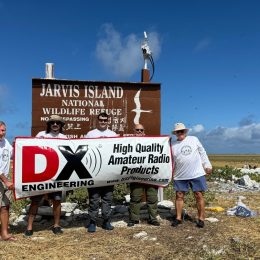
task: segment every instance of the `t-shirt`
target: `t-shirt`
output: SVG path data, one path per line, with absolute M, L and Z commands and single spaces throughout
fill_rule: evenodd
M 66 135 L 65 135 L 61 133 L 56 134 L 49 132 L 50 133 L 46 133 L 46 131 L 42 131 L 40 132 L 35 136 L 39 138 L 40 137 L 55 138 L 65 138 L 67 139 Z
M 9 173 L 10 163 L 10 162 L 12 155 L 13 152 L 13 148 L 10 144 L 7 139 L 6 140 L 5 138 L 0 141 L 0 174 L 4 174 L 7 177 Z
M 115 137 L 119 135 L 117 134 L 111 130 L 109 129 L 105 129 L 107 130 L 102 131 L 98 129 L 94 129 L 90 131 L 83 137 L 88 138 L 93 138 L 108 137 Z
M 187 136 L 184 140 L 180 141 L 174 141 L 172 144 L 172 148 L 175 168 L 174 166 L 174 180 L 180 180 L 193 179 L 205 175 L 205 168 L 213 168 L 209 160 L 205 150 L 197 137 L 193 136 Z

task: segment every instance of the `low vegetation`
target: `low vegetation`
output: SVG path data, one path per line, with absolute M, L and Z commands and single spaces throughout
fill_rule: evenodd
M 259 193 L 245 192 L 221 193 L 205 192 L 206 205 L 223 207 L 225 211 L 221 212 L 207 211 L 205 216 L 217 219 L 215 223 L 206 222 L 205 228 L 199 229 L 195 227 L 194 222 L 187 220 L 177 228 L 171 227 L 171 221 L 163 220 L 160 227 L 152 227 L 144 222 L 132 228 L 118 227 L 111 232 L 105 231 L 98 227 L 97 232 L 93 234 L 87 233 L 83 223 L 79 222 L 65 228 L 63 236 L 54 236 L 49 227 L 41 226 L 36 229 L 32 239 L 23 238 L 24 227 L 11 227 L 11 231 L 18 237 L 18 242 L 1 242 L 0 259 L 7 259 L 98 259 L 136 259 L 140 260 L 149 259 L 153 260 L 166 259 L 210 259 L 214 260 L 223 259 L 260 259 L 260 244 L 259 235 L 260 217 L 247 218 L 227 216 L 226 209 L 234 207 L 238 196 L 245 196 L 244 202 L 250 209 L 260 212 L 260 198 Z M 214 169 L 212 175 L 207 177 L 210 184 L 214 185 L 214 180 L 218 179 L 231 180 L 232 176 L 241 177 L 241 172 L 236 168 L 241 168 L 245 164 L 260 165 L 260 156 L 238 156 L 226 156 L 220 155 L 211 157 Z M 80 188 L 69 194 L 66 201 L 77 202 L 82 209 L 86 209 L 88 202 L 88 194 L 86 188 Z M 196 219 L 197 211 L 193 195 L 190 191 L 185 197 L 185 207 L 192 219 Z M 122 203 L 125 195 L 130 192 L 127 184 L 115 185 L 114 198 L 116 204 Z M 12 211 L 19 212 L 29 203 L 29 199 L 15 201 L 12 206 Z M 164 198 L 174 201 L 175 195 L 171 184 L 164 189 Z M 134 235 L 144 230 L 149 236 L 157 241 L 134 239 Z M 251 178 L 259 181 L 257 175 L 250 175 Z

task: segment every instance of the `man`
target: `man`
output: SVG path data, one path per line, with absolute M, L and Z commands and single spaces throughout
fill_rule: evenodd
M 172 147 L 175 167 L 174 168 L 174 188 L 176 191 L 176 199 L 175 203 L 176 211 L 176 218 L 171 225 L 175 227 L 182 223 L 182 212 L 184 201 L 184 196 L 187 191 L 188 193 L 190 186 L 194 194 L 196 200 L 198 212 L 198 220 L 196 224 L 197 227 L 202 228 L 204 227 L 205 213 L 205 204 L 203 196 L 203 192 L 207 190 L 205 174 L 210 174 L 212 171 L 212 166 L 204 149 L 197 137 L 191 136 L 187 136 L 188 130 L 183 123 L 176 123 L 174 129 L 172 133 L 177 136 L 177 140 L 172 143 Z
M 11 200 L 12 194 L 11 190 L 14 190 L 14 186 L 12 182 L 8 179 L 9 174 L 10 162 L 12 155 L 13 148 L 5 137 L 6 133 L 6 126 L 4 122 L 0 120 L 0 210 L 1 232 L 1 239 L 7 241 L 15 241 L 17 240 L 14 236 L 10 235 L 8 231 L 9 219 L 9 211 Z
M 90 222 L 88 226 L 88 232 L 96 232 L 96 223 L 98 215 L 99 204 L 100 198 L 102 202 L 101 211 L 102 209 L 102 215 L 103 221 L 102 228 L 106 230 L 112 230 L 115 228 L 110 224 L 111 218 L 111 208 L 113 196 L 113 190 L 114 186 L 106 186 L 102 187 L 96 187 L 88 189 L 89 197 L 89 208 L 88 213 L 89 211 Z M 97 128 L 90 131 L 83 137 L 88 138 L 93 138 L 110 137 L 114 137 L 119 136 L 108 128 L 108 115 L 105 113 L 100 113 L 97 118 L 98 120 L 97 124 Z
M 138 183 L 130 183 L 130 199 L 129 214 L 129 218 L 128 227 L 131 227 L 139 223 L 140 217 L 140 210 L 142 198 L 143 194 L 146 194 L 147 198 L 147 202 L 146 203 L 148 208 L 148 212 L 149 216 L 148 223 L 155 226 L 161 226 L 156 217 L 157 215 L 158 192 L 158 187 L 146 184 Z M 145 130 L 142 124 L 136 124 L 134 128 L 135 136 L 144 136 L 145 134 Z
M 46 131 L 42 131 L 37 134 L 36 137 L 41 138 L 68 138 L 63 134 L 62 134 L 65 123 L 63 119 L 58 115 L 52 115 L 47 122 L 47 127 Z M 60 192 L 55 192 L 47 194 L 48 198 L 52 200 L 53 202 L 53 206 L 54 224 L 52 228 L 52 232 L 56 235 L 64 233 L 63 232 L 60 226 L 61 206 L 61 201 L 62 193 Z M 40 203 L 44 196 L 45 195 L 38 195 L 40 196 L 35 196 L 31 197 L 31 205 L 30 205 L 28 221 L 27 229 L 24 234 L 27 238 L 33 235 L 33 222 L 38 209 Z

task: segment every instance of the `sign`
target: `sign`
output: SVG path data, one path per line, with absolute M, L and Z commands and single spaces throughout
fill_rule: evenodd
M 140 123 L 145 126 L 147 135 L 160 135 L 160 84 L 152 83 L 135 83 L 113 82 L 84 81 L 45 79 L 32 79 L 32 136 L 34 136 L 40 131 L 46 129 L 46 122 L 52 114 L 60 115 L 64 118 L 66 122 L 64 134 L 71 138 L 81 138 L 90 130 L 96 128 L 97 115 L 103 111 L 110 115 L 109 129 L 123 136 L 133 133 L 133 128 L 134 124 Z
M 84 187 L 88 188 L 112 185 L 122 183 L 134 182 L 145 183 L 160 186 L 166 186 L 171 180 L 173 169 L 171 149 L 169 136 L 164 136 L 150 137 L 146 136 L 144 137 L 119 137 L 87 139 L 73 139 L 35 138 L 16 138 L 15 143 L 14 172 L 15 198 L 18 199 L 30 196 L 42 194 L 55 191 L 72 190 L 80 187 Z

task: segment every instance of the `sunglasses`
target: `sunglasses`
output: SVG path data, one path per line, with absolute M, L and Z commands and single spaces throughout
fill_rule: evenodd
M 185 130 L 180 130 L 176 131 L 176 134 L 181 134 L 185 133 Z
M 107 119 L 97 119 L 101 122 L 107 122 L 109 120 Z
M 140 132 L 144 132 L 144 129 L 135 129 L 135 131 Z
M 61 122 L 59 121 L 51 121 L 50 124 L 52 125 L 56 124 L 57 125 L 61 125 Z

